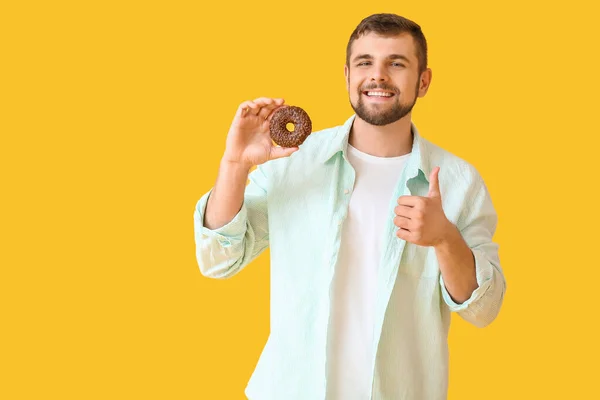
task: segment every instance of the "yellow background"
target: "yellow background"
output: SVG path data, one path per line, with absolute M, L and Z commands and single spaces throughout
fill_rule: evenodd
M 449 399 L 598 399 L 599 316 L 598 205 L 598 14 L 589 1 L 405 2 L 397 1 L 329 2 L 223 2 L 177 1 L 3 2 L 0 8 L 0 131 L 1 195 L 0 286 L 0 399 L 240 399 L 268 334 L 268 251 L 234 279 L 218 281 L 202 277 L 196 264 L 192 217 L 195 203 L 213 184 L 231 120 L 239 102 L 261 96 L 281 97 L 308 110 L 316 130 L 340 124 L 351 114 L 343 77 L 344 50 L 350 33 L 363 17 L 376 12 L 394 12 L 419 22 L 428 40 L 433 80 L 429 94 L 417 102 L 413 117 L 423 136 L 472 163 L 484 177 L 499 215 L 497 240 L 508 285 L 504 306 L 496 322 L 481 331 L 454 315 L 450 338 L 451 356 Z

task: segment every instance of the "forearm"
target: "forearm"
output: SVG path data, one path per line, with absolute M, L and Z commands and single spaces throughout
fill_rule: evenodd
M 473 253 L 463 238 L 457 227 L 450 223 L 445 239 L 435 246 L 435 250 L 443 280 L 447 290 L 453 300 L 459 304 L 464 302 L 470 298 L 473 292 L 478 286 L 476 275 L 475 261 Z
M 233 219 L 240 210 L 244 201 L 244 194 L 250 168 L 242 165 L 221 160 L 220 166 L 216 182 L 208 200 L 204 222 L 205 227 L 211 229 L 217 229 L 225 225 Z

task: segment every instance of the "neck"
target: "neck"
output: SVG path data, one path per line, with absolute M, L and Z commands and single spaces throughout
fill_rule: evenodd
M 349 136 L 349 141 L 350 145 L 363 152 L 378 157 L 394 157 L 407 154 L 411 152 L 413 143 L 413 139 L 411 131 L 411 112 L 399 120 L 391 124 L 380 126 L 371 125 L 357 116 L 353 122 Z

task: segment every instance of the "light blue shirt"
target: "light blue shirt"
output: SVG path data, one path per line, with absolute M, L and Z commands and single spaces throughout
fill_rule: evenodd
M 497 223 L 497 216 L 484 181 L 472 165 L 428 141 L 420 135 L 415 125 L 411 124 L 414 139 L 411 153 L 389 203 L 389 220 L 385 228 L 381 259 L 378 270 L 373 349 L 372 400 L 446 400 L 448 383 L 448 336 L 451 312 L 457 312 L 462 318 L 478 327 L 484 327 L 495 319 L 501 307 L 506 286 L 498 255 L 498 245 L 492 241 Z M 289 157 L 265 162 L 250 173 L 241 210 L 228 224 L 213 231 L 202 225 L 210 190 L 199 200 L 194 211 L 196 254 L 201 273 L 210 278 L 228 278 L 239 272 L 269 246 L 271 274 L 270 309 L 270 335 L 244 393 L 251 400 L 324 400 L 326 395 L 327 344 L 330 303 L 329 292 L 340 247 L 340 238 L 354 184 L 355 172 L 346 155 L 349 134 L 355 115 L 342 125 L 312 133 L 294 154 Z M 429 185 L 428 178 L 434 166 L 440 166 L 439 181 L 443 209 L 448 220 L 456 225 L 474 255 L 478 287 L 464 304 L 456 304 L 446 290 L 434 249 L 406 242 L 395 235 L 394 208 L 400 195 L 427 196 Z

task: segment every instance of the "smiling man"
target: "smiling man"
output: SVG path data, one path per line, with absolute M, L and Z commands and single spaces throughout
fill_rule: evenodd
M 498 219 L 484 180 L 472 165 L 423 138 L 410 118 L 418 97 L 426 96 L 433 74 L 427 66 L 427 42 L 418 24 L 395 14 L 375 14 L 364 19 L 353 32 L 347 46 L 345 73 L 350 102 L 355 113 L 343 124 L 311 134 L 299 148 L 274 147 L 269 135 L 269 123 L 274 111 L 285 104 L 283 99 L 260 98 L 240 104 L 231 126 L 215 186 L 201 197 L 194 210 L 196 253 L 201 272 L 211 278 L 233 277 L 269 246 L 271 258 L 271 332 L 245 392 L 250 400 L 286 399 L 367 400 L 435 400 L 447 397 L 449 359 L 447 341 L 452 311 L 479 328 L 489 325 L 500 312 L 506 286 L 498 255 L 498 245 L 492 241 Z

